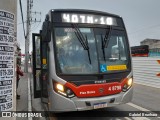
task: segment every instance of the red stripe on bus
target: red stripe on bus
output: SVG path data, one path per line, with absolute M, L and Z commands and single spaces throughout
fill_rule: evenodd
M 91 84 L 87 85 L 75 86 L 75 85 L 68 82 L 64 85 L 66 86 L 71 89 L 72 89 L 72 90 L 75 94 L 76 96 L 80 98 L 87 97 L 97 97 L 110 95 L 117 94 L 121 92 L 123 87 L 127 80 L 128 79 L 125 79 L 120 82 L 107 83 L 103 84 Z

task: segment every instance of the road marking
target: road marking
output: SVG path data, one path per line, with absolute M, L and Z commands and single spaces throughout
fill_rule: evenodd
M 158 86 L 154 86 L 149 84 L 141 83 L 134 81 L 135 84 L 137 84 L 145 86 L 154 88 L 159 89 L 160 89 L 160 87 Z
M 123 117 L 127 120 L 132 120 L 132 119 L 128 117 Z
M 127 117 L 123 117 L 127 120 L 151 120 L 151 119 L 144 117 L 129 117 L 131 118 Z
M 139 110 L 144 111 L 151 111 L 147 109 L 137 105 L 132 103 L 126 103 L 129 105 Z
M 151 120 L 151 119 L 144 117 L 131 117 L 135 120 Z
M 144 117 L 134 117 L 128 118 L 130 117 L 123 117 L 127 120 L 151 120 L 151 119 Z

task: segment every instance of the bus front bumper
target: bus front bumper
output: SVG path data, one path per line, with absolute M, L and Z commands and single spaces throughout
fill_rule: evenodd
M 124 104 L 130 102 L 132 100 L 133 90 L 133 85 L 128 91 L 113 95 L 100 97 L 88 98 L 79 98 L 75 97 L 70 99 L 60 95 L 56 93 L 50 98 L 49 99 L 50 103 L 49 104 L 49 111 L 58 112 L 63 112 L 76 111 L 80 111 L 96 109 L 100 108 L 111 107 L 116 106 L 120 104 Z

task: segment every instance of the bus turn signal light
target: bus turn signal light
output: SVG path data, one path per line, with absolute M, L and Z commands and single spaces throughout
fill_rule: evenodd
M 125 92 L 132 86 L 133 82 L 133 78 L 129 78 L 125 84 L 124 85 L 122 91 Z

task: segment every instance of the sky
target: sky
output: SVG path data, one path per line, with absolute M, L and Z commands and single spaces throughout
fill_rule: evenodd
M 142 41 L 147 38 L 154 39 L 160 39 L 160 13 L 159 15 L 160 7 L 160 0 L 33 0 L 33 5 L 32 12 L 41 12 L 41 15 L 37 14 L 32 14 L 32 18 L 35 19 L 40 20 L 41 18 L 41 22 L 33 23 L 31 27 L 31 34 L 34 33 L 38 33 L 41 28 L 43 22 L 45 18 L 45 16 L 49 11 L 51 9 L 63 9 L 67 8 L 82 9 L 86 9 L 102 11 L 119 15 L 123 18 L 127 31 L 130 44 L 130 46 L 133 46 L 140 45 L 140 41 Z M 17 11 L 18 9 L 17 32 L 17 39 L 19 43 L 23 54 L 25 51 L 25 42 L 21 17 L 19 3 L 18 1 L 18 6 Z M 24 21 L 26 21 L 26 16 L 27 0 L 22 0 L 22 4 L 24 17 Z M 32 45 L 31 43 L 30 45 L 30 51 L 32 51 Z

